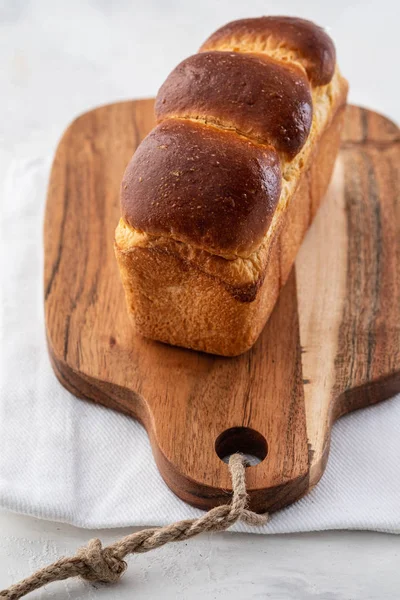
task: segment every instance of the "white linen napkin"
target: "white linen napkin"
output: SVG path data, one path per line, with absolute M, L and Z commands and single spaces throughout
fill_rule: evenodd
M 97 405 L 76 399 L 59 384 L 51 369 L 45 343 L 42 288 L 42 229 L 44 205 L 50 160 L 34 159 L 12 163 L 3 188 L 0 230 L 0 507 L 42 518 L 67 522 L 81 527 L 96 528 L 136 525 L 159 525 L 202 514 L 177 498 L 162 481 L 154 462 L 145 430 L 133 419 Z M 253 528 L 237 523 L 236 530 L 263 533 L 281 533 L 331 529 L 367 529 L 400 532 L 400 396 L 345 417 L 334 427 L 329 461 L 325 474 L 317 487 L 300 501 L 276 514 L 265 528 Z

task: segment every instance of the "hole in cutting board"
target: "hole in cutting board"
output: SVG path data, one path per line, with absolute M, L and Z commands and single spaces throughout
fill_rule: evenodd
M 255 430 L 245 427 L 233 427 L 222 432 L 218 437 L 215 443 L 215 450 L 220 459 L 227 463 L 232 454 L 239 452 L 246 457 L 250 467 L 260 463 L 266 458 L 268 451 L 268 445 L 264 436 Z

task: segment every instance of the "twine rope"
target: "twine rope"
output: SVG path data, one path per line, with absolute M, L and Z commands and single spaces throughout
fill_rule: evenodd
M 88 581 L 111 583 L 117 582 L 128 566 L 124 559 L 129 554 L 144 553 L 160 547 L 170 542 L 176 542 L 189 539 L 204 532 L 224 531 L 240 520 L 250 525 L 256 526 L 263 525 L 268 522 L 268 514 L 260 515 L 247 509 L 248 499 L 245 480 L 246 458 L 240 454 L 235 454 L 230 457 L 229 468 L 232 481 L 233 494 L 231 503 L 213 508 L 204 515 L 197 519 L 190 519 L 177 522 L 164 527 L 147 529 L 129 535 L 103 548 L 100 539 L 93 539 L 84 547 L 79 549 L 74 557 L 62 558 L 50 565 L 37 571 L 32 575 L 0 592 L 0 599 L 17 600 L 33 591 L 53 582 L 79 576 Z

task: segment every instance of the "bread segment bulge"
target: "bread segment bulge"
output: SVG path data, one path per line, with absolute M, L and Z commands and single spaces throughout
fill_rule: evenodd
M 252 346 L 259 335 L 289 274 L 299 247 L 327 188 L 340 142 L 340 132 L 347 93 L 347 83 L 338 70 L 332 41 L 322 29 L 307 21 L 286 17 L 263 17 L 233 22 L 220 29 L 208 39 L 197 54 L 183 61 L 169 76 L 158 93 L 155 108 L 158 124 L 139 146 L 126 170 L 121 187 L 121 218 L 115 234 L 115 249 L 128 305 L 136 330 L 144 336 L 171 344 L 228 356 L 240 354 Z

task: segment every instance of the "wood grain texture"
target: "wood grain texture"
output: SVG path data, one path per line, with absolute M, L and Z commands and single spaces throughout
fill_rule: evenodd
M 45 309 L 48 344 L 53 366 L 62 384 L 75 394 L 124 412 L 144 422 L 160 472 L 173 491 L 193 505 L 206 508 L 225 502 L 230 490 L 228 468 L 215 452 L 224 453 L 235 449 L 256 454 L 268 454 L 261 463 L 249 469 L 248 484 L 253 510 L 276 510 L 302 496 L 322 475 L 328 454 L 330 430 L 334 420 L 346 412 L 383 399 L 400 390 L 400 213 L 400 145 L 398 128 L 379 115 L 352 106 L 348 110 L 342 147 L 331 189 L 308 234 L 291 275 L 260 338 L 250 351 L 236 358 L 221 358 L 155 343 L 132 334 L 113 248 L 113 234 L 119 215 L 119 184 L 125 167 L 138 143 L 153 126 L 153 100 L 144 100 L 101 107 L 75 120 L 64 135 L 57 150 L 50 181 L 45 222 Z
M 315 485 L 322 474 L 328 455 L 331 424 L 341 415 L 392 396 L 400 390 L 399 368 L 400 364 L 400 133 L 397 126 L 382 116 L 367 110 L 349 106 L 347 112 L 341 149 L 334 176 L 328 194 L 301 249 L 296 263 L 301 343 L 303 348 L 302 361 L 307 419 L 307 435 L 313 454 L 310 465 L 310 486 Z

